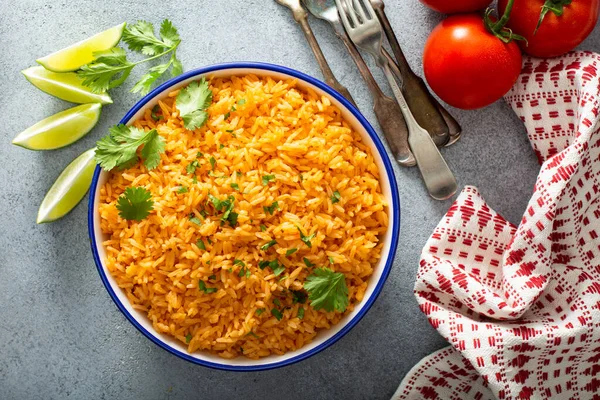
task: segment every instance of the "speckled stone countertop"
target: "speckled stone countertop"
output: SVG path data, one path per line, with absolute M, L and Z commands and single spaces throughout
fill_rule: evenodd
M 100 123 L 88 136 L 72 146 L 52 152 L 32 152 L 10 145 L 11 139 L 22 130 L 49 115 L 67 108 L 68 104 L 45 94 L 31 86 L 18 71 L 33 65 L 35 59 L 123 21 L 144 19 L 157 23 L 169 17 L 179 29 L 183 41 L 178 52 L 186 69 L 227 61 L 263 61 L 291 67 L 321 79 L 320 71 L 301 33 L 287 10 L 270 0 L 169 1 L 99 0 L 62 1 L 23 0 L 4 5 L 0 18 L 0 80 L 1 84 L 0 113 L 3 117 L 0 150 L 0 205 L 4 211 L 0 216 L 0 391 L 2 399 L 92 399 L 147 399 L 190 398 L 215 399 L 388 399 L 409 369 L 424 356 L 447 345 L 420 313 L 412 292 L 420 251 L 433 229 L 451 203 L 431 200 L 423 188 L 417 169 L 395 169 L 402 202 L 401 238 L 393 269 L 381 295 L 364 319 L 338 343 L 308 360 L 281 369 L 254 373 L 223 372 L 193 365 L 158 348 L 135 329 L 115 307 L 96 272 L 87 237 L 87 201 L 60 222 L 41 226 L 35 224 L 37 209 L 50 185 L 70 160 L 90 147 L 140 98 L 123 88 L 112 93 L 115 104 L 105 107 Z M 532 191 L 538 167 L 521 123 L 505 103 L 499 102 L 483 110 L 468 112 L 451 110 L 464 127 L 465 135 L 457 145 L 442 151 L 461 185 L 476 185 L 492 206 L 514 223 L 518 223 Z M 412 67 L 421 72 L 421 52 L 428 33 L 443 17 L 424 8 L 417 0 L 388 0 L 386 9 Z M 342 45 L 324 22 L 311 19 L 312 26 L 337 77 L 347 86 L 369 121 L 375 122 L 368 91 Z M 596 29 L 581 47 L 600 52 L 600 29 Z M 383 83 L 382 75 L 376 70 L 376 78 Z

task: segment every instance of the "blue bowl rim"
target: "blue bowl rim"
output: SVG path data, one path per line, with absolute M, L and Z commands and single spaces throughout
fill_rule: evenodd
M 95 264 L 102 281 L 110 296 L 118 308 L 135 328 L 155 344 L 167 351 L 189 362 L 211 368 L 220 370 L 244 372 L 270 370 L 293 364 L 308 358 L 324 350 L 345 336 L 365 315 L 378 297 L 390 273 L 397 249 L 400 229 L 400 199 L 394 171 L 383 144 L 371 125 L 355 106 L 339 93 L 321 81 L 291 68 L 273 64 L 257 62 L 233 62 L 209 65 L 186 72 L 162 84 L 138 101 L 126 114 L 121 120 L 120 124 L 125 124 L 142 108 L 156 96 L 168 88 L 186 79 L 216 71 L 230 69 L 256 69 L 286 74 L 316 86 L 337 100 L 355 116 L 370 136 L 382 158 L 389 180 L 392 197 L 392 203 L 396 211 L 392 217 L 392 235 L 389 255 L 380 278 L 371 296 L 358 314 L 351 319 L 342 329 L 329 339 L 309 351 L 281 361 L 261 365 L 239 366 L 212 362 L 195 358 L 168 345 L 141 326 L 120 301 L 105 275 L 97 249 L 94 221 L 94 201 L 101 171 L 100 167 L 96 166 L 91 184 L 88 205 L 88 232 Z

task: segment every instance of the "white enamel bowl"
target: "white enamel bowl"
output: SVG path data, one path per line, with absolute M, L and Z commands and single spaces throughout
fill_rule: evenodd
M 143 313 L 133 309 L 124 293 L 118 286 L 104 265 L 106 253 L 101 243 L 106 240 L 99 227 L 99 189 L 106 181 L 109 175 L 97 166 L 91 186 L 88 217 L 89 231 L 93 255 L 100 276 L 109 294 L 119 309 L 134 326 L 149 339 L 162 348 L 181 358 L 194 363 L 213 368 L 238 371 L 255 371 L 275 368 L 291 364 L 307 358 L 330 346 L 344 336 L 367 313 L 379 294 L 390 272 L 398 241 L 400 222 L 400 202 L 395 178 L 391 163 L 379 138 L 371 126 L 355 107 L 335 91 L 320 81 L 297 71 L 281 66 L 259 63 L 232 63 L 209 66 L 188 72 L 165 83 L 140 100 L 120 122 L 126 124 L 142 115 L 145 109 L 154 106 L 158 100 L 168 93 L 204 76 L 220 77 L 251 74 L 289 79 L 294 78 L 298 80 L 301 86 L 312 88 L 316 92 L 329 97 L 333 103 L 341 109 L 344 117 L 362 137 L 365 143 L 370 146 L 380 172 L 381 185 L 383 193 L 389 204 L 389 229 L 383 239 L 382 255 L 379 263 L 375 267 L 363 300 L 335 326 L 328 330 L 320 332 L 312 342 L 297 350 L 283 355 L 272 355 L 255 361 L 243 357 L 227 360 L 206 352 L 188 353 L 185 346 L 176 340 L 154 330 L 151 323 Z

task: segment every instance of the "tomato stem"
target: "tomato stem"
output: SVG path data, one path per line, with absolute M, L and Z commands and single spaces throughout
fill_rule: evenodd
M 493 21 L 491 15 L 493 11 L 492 8 L 488 8 L 485 13 L 484 18 L 484 24 L 486 28 L 490 33 L 494 35 L 502 41 L 507 44 L 514 40 L 526 40 L 523 36 L 515 34 L 510 29 L 506 28 L 506 24 L 507 24 L 509 20 L 515 0 L 509 0 L 505 9 L 504 13 L 501 18 L 496 21 Z
M 497 33 L 499 33 L 505 27 L 509 20 L 512 9 L 514 4 L 514 0 L 509 0 L 505 9 L 504 13 L 500 19 L 492 26 L 492 30 Z

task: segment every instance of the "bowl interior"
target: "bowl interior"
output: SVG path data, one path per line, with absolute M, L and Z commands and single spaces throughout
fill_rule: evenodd
M 133 309 L 127 298 L 105 266 L 106 252 L 101 243 L 108 238 L 100 231 L 99 202 L 99 188 L 107 181 L 109 174 L 97 168 L 91 188 L 89 218 L 92 247 L 100 275 L 108 291 L 118 307 L 133 324 L 146 336 L 160 346 L 189 361 L 211 367 L 232 370 L 254 370 L 274 368 L 295 362 L 310 356 L 323 349 L 339 339 L 357 323 L 371 306 L 381 289 L 389 272 L 396 248 L 400 222 L 399 197 L 392 168 L 383 146 L 372 128 L 357 110 L 350 108 L 350 104 L 338 94 L 320 82 L 298 72 L 281 67 L 264 64 L 252 64 L 251 66 L 239 67 L 218 66 L 192 71 L 163 85 L 141 100 L 125 117 L 121 122 L 126 124 L 140 117 L 147 107 L 152 107 L 166 94 L 204 76 L 211 77 L 223 77 L 252 74 L 284 79 L 298 79 L 300 87 L 310 88 L 320 94 L 328 97 L 342 112 L 345 119 L 362 138 L 371 149 L 380 173 L 380 182 L 383 194 L 388 201 L 389 223 L 387 232 L 383 238 L 383 245 L 381 258 L 370 279 L 368 288 L 362 301 L 336 325 L 329 330 L 321 331 L 312 342 L 297 350 L 281 355 L 273 355 L 257 360 L 251 360 L 243 357 L 227 360 L 206 352 L 188 354 L 185 346 L 175 339 L 155 331 L 151 323 L 144 313 Z

